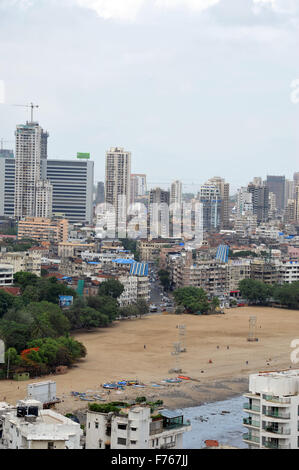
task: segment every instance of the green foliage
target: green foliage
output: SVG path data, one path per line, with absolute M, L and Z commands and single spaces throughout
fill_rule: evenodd
M 298 281 L 290 284 L 286 284 L 279 286 L 275 286 L 273 296 L 275 301 L 289 308 L 290 309 L 299 309 L 299 283 Z
M 243 298 L 247 299 L 249 303 L 256 304 L 266 305 L 269 301 L 273 295 L 273 286 L 265 284 L 262 281 L 250 279 L 245 279 L 239 282 L 239 287 L 240 293 Z
M 137 397 L 135 401 L 137 403 L 143 403 L 147 401 L 146 397 L 144 396 L 140 397 Z
M 164 289 L 167 291 L 170 289 L 171 284 L 170 275 L 169 271 L 165 270 L 159 270 L 158 273 L 159 279 Z
M 115 406 L 111 404 L 103 404 L 89 403 L 89 405 L 88 406 L 90 411 L 92 411 L 102 413 L 109 413 L 111 412 L 118 413 L 120 409 L 119 406 Z
M 98 295 L 101 296 L 106 296 L 111 297 L 114 299 L 116 299 L 120 297 L 124 290 L 124 286 L 117 280 L 113 279 L 109 279 L 109 280 L 102 282 L 99 288 Z
M 122 239 L 120 240 L 125 250 L 129 251 L 134 254 L 134 259 L 137 261 L 141 260 L 140 259 L 140 254 L 137 245 L 137 241 L 133 239 Z
M 7 312 L 10 307 L 12 307 L 14 300 L 14 296 L 8 293 L 1 289 L 0 290 L 0 318 Z
M 251 257 L 256 258 L 260 256 L 258 254 L 254 252 L 249 250 L 245 250 L 236 252 L 234 252 L 231 250 L 229 250 L 229 258 L 242 258 Z
M 192 287 L 185 287 L 177 289 L 174 293 L 174 297 L 176 302 L 179 306 L 183 306 L 189 313 L 195 313 L 199 311 L 204 314 L 208 313 L 210 309 L 210 306 L 206 292 L 202 288 Z

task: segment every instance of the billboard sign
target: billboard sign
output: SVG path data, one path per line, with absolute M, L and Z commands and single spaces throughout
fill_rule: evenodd
M 73 296 L 66 296 L 60 295 L 59 298 L 59 305 L 62 307 L 68 307 L 72 305 L 73 305 Z
M 89 160 L 90 158 L 90 153 L 82 153 L 78 152 L 77 155 L 77 159 L 82 159 Z

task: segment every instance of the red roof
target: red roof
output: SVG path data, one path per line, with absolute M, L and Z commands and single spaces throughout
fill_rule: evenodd
M 15 296 L 21 295 L 21 291 L 19 287 L 9 287 L 1 286 L 0 289 L 3 290 L 8 293 L 12 295 L 16 295 Z

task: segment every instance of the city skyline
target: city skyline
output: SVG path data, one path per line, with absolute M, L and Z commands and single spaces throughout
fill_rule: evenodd
M 149 184 L 180 179 L 191 186 L 192 181 L 203 183 L 214 175 L 219 175 L 229 181 L 232 191 L 247 183 L 246 176 L 286 175 L 289 179 L 295 170 L 299 149 L 297 132 L 299 107 L 291 97 L 299 72 L 295 59 L 298 48 L 298 8 L 293 1 L 260 2 L 251 0 L 234 0 L 202 2 L 198 1 L 176 1 L 170 9 L 170 2 L 132 1 L 125 10 L 117 0 L 90 2 L 1 2 L 0 80 L 5 83 L 5 100 L 0 105 L 1 138 L 12 141 L 15 124 L 26 121 L 27 111 L 11 105 L 28 104 L 31 100 L 40 105 L 34 116 L 51 135 L 49 142 L 49 158 L 71 159 L 79 151 L 89 151 L 95 160 L 95 181 L 103 181 L 105 152 L 112 146 L 123 146 L 133 154 L 132 172 L 147 174 Z

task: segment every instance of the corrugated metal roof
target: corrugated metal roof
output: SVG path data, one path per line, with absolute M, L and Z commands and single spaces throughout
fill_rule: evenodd
M 135 262 L 131 267 L 130 274 L 136 276 L 148 276 L 148 264 L 146 263 L 141 263 Z
M 176 418 L 183 416 L 182 412 L 170 410 L 162 410 L 160 413 L 163 417 L 171 419 Z

